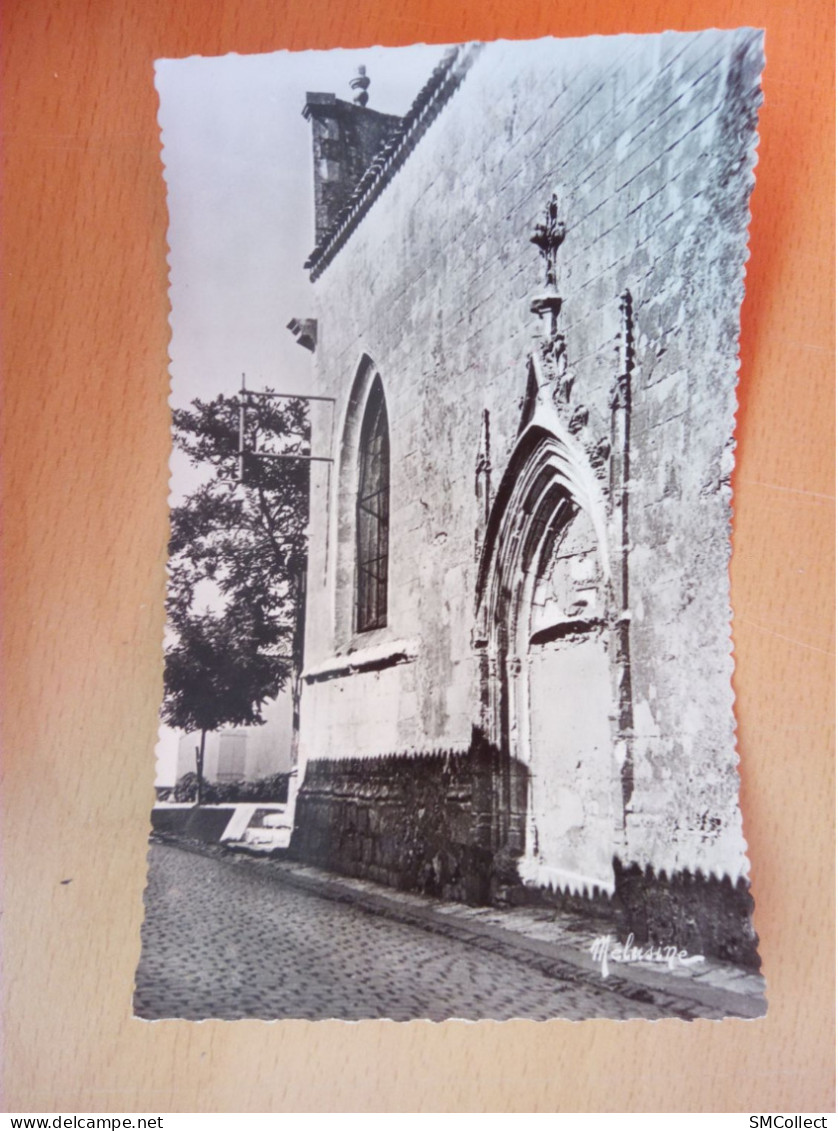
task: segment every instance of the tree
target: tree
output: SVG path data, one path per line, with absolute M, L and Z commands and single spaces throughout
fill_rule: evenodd
M 194 400 L 190 409 L 173 410 L 174 444 L 205 477 L 202 483 L 171 512 L 167 613 L 172 636 L 165 658 L 163 720 L 178 729 L 201 731 L 196 757 L 200 805 L 206 733 L 225 725 L 263 724 L 262 707 L 290 683 L 296 715 L 298 708 L 304 621 L 304 589 L 309 480 L 308 456 L 309 436 L 308 409 L 303 399 L 276 400 L 268 389 L 265 394 L 245 393 L 246 400 L 219 397 L 209 402 Z M 210 605 L 198 607 L 209 596 Z

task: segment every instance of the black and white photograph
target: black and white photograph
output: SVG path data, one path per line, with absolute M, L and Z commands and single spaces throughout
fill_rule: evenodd
M 149 852 L 134 1015 L 144 1020 L 755 1019 L 767 1012 L 739 800 L 729 574 L 739 343 L 764 59 L 761 31 L 739 30 L 161 59 L 156 64 L 162 171 L 167 189 L 172 443 L 165 669 Z

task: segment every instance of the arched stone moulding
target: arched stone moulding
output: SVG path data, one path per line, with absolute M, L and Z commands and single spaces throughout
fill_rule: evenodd
M 364 352 L 359 359 L 347 402 L 342 416 L 337 458 L 338 472 L 335 478 L 335 496 L 331 572 L 334 578 L 332 620 L 334 631 L 334 652 L 341 655 L 349 648 L 354 634 L 354 613 L 357 479 L 360 438 L 368 398 L 376 380 L 383 381 L 370 355 Z M 386 387 L 383 397 L 386 404 Z
M 588 619 L 563 625 L 569 631 L 608 632 L 611 619 L 610 598 L 611 565 L 608 552 L 606 500 L 602 482 L 598 479 L 583 448 L 568 431 L 551 400 L 544 395 L 536 358 L 532 358 L 530 373 L 536 391 L 525 408 L 524 425 L 492 505 L 478 572 L 475 645 L 482 654 L 481 728 L 491 742 L 509 757 L 529 766 L 532 760 L 529 657 L 531 645 L 531 616 L 534 594 L 554 545 L 580 512 L 592 527 L 600 575 L 596 605 L 584 614 Z M 590 896 L 614 893 L 614 874 L 610 863 L 622 823 L 614 819 L 593 874 L 545 860 L 541 853 L 530 777 L 523 854 L 519 862 L 519 874 L 526 883 Z M 619 767 L 608 750 L 608 789 L 613 813 L 619 811 Z M 607 687 L 608 717 L 614 718 L 613 688 Z

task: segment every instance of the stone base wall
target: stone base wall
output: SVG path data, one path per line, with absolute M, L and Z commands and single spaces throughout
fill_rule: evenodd
M 760 967 L 757 936 L 752 925 L 753 900 L 746 880 L 742 878 L 735 884 L 729 879 L 682 871 L 669 876 L 633 865 L 626 867 L 614 859 L 616 885 L 614 908 L 618 929 L 621 939 L 633 932 L 636 942 L 676 946 L 691 953 L 714 957 L 756 969 Z
M 503 867 L 503 855 L 495 852 L 499 834 L 493 812 L 498 776 L 492 751 L 476 745 L 467 753 L 439 752 L 360 759 L 310 761 L 297 797 L 291 852 L 298 859 L 401 889 L 418 891 L 468 903 L 488 903 L 497 884 L 496 863 Z

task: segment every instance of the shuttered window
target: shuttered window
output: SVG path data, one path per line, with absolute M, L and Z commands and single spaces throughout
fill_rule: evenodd
M 368 398 L 360 438 L 357 516 L 356 631 L 369 631 L 386 625 L 389 545 L 389 463 L 390 459 L 388 419 L 381 380 L 376 377 Z

